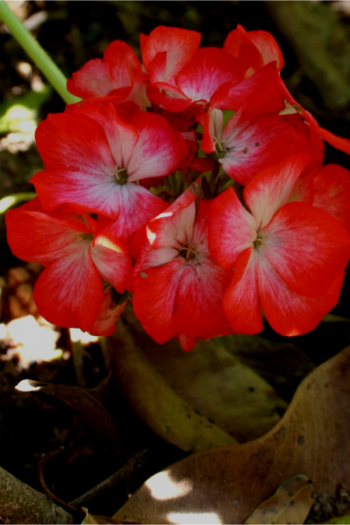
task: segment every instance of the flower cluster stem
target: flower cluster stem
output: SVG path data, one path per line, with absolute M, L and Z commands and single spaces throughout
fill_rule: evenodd
M 80 100 L 79 98 L 69 93 L 66 87 L 66 78 L 57 66 L 32 35 L 23 25 L 22 23 L 6 4 L 4 0 L 0 0 L 0 18 L 6 25 L 23 48 L 59 94 L 67 104 L 76 102 Z

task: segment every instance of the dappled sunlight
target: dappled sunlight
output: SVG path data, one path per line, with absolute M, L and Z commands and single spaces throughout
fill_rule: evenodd
M 18 391 L 23 392 L 30 392 L 39 391 L 41 388 L 41 386 L 36 386 L 29 380 L 26 379 L 21 381 L 16 385 L 15 389 Z
M 84 332 L 79 329 L 75 328 L 71 328 L 69 331 L 70 333 L 70 337 L 72 342 L 79 342 L 84 346 L 86 346 L 92 343 L 94 343 L 98 342 L 99 338 L 99 336 L 95 336 L 88 333 L 89 332 Z
M 161 472 L 154 476 L 149 479 L 144 485 L 151 491 L 151 494 L 155 499 L 163 501 L 164 500 L 174 499 L 179 497 L 183 497 L 187 495 L 191 492 L 193 487 L 191 481 L 187 480 L 175 481 L 170 478 L 169 473 L 165 471 L 166 472 Z
M 201 513 L 191 512 L 186 513 L 178 512 L 172 512 L 167 514 L 167 518 L 171 523 L 182 524 L 202 524 L 200 525 L 209 524 L 218 524 L 222 523 L 218 515 L 214 512 L 205 512 Z
M 56 349 L 56 344 L 61 334 L 55 331 L 55 327 L 42 319 L 42 324 L 32 316 L 29 315 L 24 317 L 10 321 L 7 325 L 3 324 L 0 325 L 0 342 L 9 347 L 5 354 L 0 355 L 0 360 L 9 360 L 13 358 L 18 358 L 21 366 L 27 369 L 31 363 L 35 362 L 40 363 L 44 361 L 49 361 L 62 357 L 64 353 L 62 349 Z

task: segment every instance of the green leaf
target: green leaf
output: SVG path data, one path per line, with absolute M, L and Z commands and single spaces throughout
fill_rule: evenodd
M 154 433 L 185 451 L 199 451 L 236 443 L 234 438 L 210 421 L 203 415 L 198 414 L 194 408 L 175 392 L 164 378 L 157 371 L 141 349 L 142 341 L 136 337 L 134 326 L 127 323 L 120 317 L 115 334 L 106 339 L 106 345 L 113 374 L 124 397 L 138 417 L 147 424 Z
M 133 344 L 141 348 L 151 367 L 151 363 L 159 375 L 172 388 L 174 393 L 182 398 L 192 409 L 207 417 L 213 423 L 240 441 L 246 441 L 261 436 L 280 420 L 280 414 L 287 408 L 287 403 L 279 397 L 272 387 L 254 371 L 242 363 L 225 349 L 211 341 L 200 341 L 191 352 L 184 352 L 175 338 L 162 345 L 158 344 L 146 334 L 138 320 L 134 316 L 131 310 L 125 310 L 124 314 L 128 325 L 129 334 L 132 335 Z M 131 377 L 132 383 L 125 383 L 126 390 L 140 388 L 135 385 L 136 379 Z M 120 363 L 122 357 L 114 356 Z M 124 367 L 124 359 L 119 365 Z M 155 403 L 150 397 L 149 403 Z M 155 394 L 158 399 L 160 394 Z
M 45 84 L 41 91 L 36 91 L 30 90 L 23 95 L 10 100 L 6 101 L 0 103 L 0 133 L 15 132 L 28 132 L 33 133 L 37 125 L 38 114 L 41 107 L 48 99 L 52 92 L 52 88 Z
M 325 522 L 327 524 L 340 524 L 338 525 L 345 524 L 350 524 L 350 515 L 344 515 L 346 516 L 338 517 L 337 517 Z

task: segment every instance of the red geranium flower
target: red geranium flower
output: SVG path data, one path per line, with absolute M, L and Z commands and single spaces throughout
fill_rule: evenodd
M 140 233 L 136 235 L 134 252 L 137 258 L 133 302 L 135 314 L 140 320 L 145 330 L 159 343 L 163 343 L 172 337 L 178 336 L 185 349 L 190 349 L 198 338 L 207 339 L 232 332 L 226 319 L 222 307 L 222 299 L 232 274 L 218 265 L 209 252 L 207 240 L 209 212 L 211 201 L 198 200 L 198 210 L 196 211 L 196 194 L 190 186 L 164 213 L 151 221 L 147 227 L 147 238 Z
M 109 283 L 121 294 L 125 289 L 125 284 L 132 270 L 131 257 L 122 251 L 121 247 L 116 245 L 99 232 L 96 221 L 87 214 L 78 215 L 68 206 L 57 212 L 47 213 L 41 205 L 38 197 L 17 209 L 9 211 L 6 215 L 6 221 L 9 245 L 14 254 L 25 261 L 35 261 L 41 263 L 45 268 L 37 280 L 34 290 L 34 299 L 40 313 L 46 319 L 53 324 L 64 327 L 77 327 L 86 332 L 92 329 L 101 313 L 101 309 L 106 309 L 106 299 L 103 299 L 103 283 Z M 109 322 L 103 325 L 101 334 L 106 335 L 115 325 L 115 319 L 110 317 Z
M 264 170 L 244 188 L 244 200 L 250 211 L 244 208 L 231 187 L 216 198 L 212 204 L 209 231 L 209 246 L 212 254 L 226 270 L 235 271 L 223 302 L 224 309 L 233 331 L 253 334 L 262 330 L 261 307 L 272 327 L 280 334 L 289 336 L 302 334 L 314 329 L 325 313 L 335 306 L 338 299 L 346 265 L 350 254 L 350 238 L 342 224 L 326 212 L 304 202 L 288 202 L 297 181 L 310 158 L 302 154 L 295 154 L 279 165 Z

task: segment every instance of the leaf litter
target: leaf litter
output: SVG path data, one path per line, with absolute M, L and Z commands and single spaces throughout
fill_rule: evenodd
M 263 437 L 241 445 L 233 445 L 196 453 L 176 463 L 149 479 L 112 518 L 145 523 L 189 523 L 201 523 L 205 520 L 212 523 L 243 523 L 260 504 L 272 495 L 283 482 L 295 475 L 305 475 L 312 481 L 316 497 L 323 495 L 334 497 L 340 484 L 347 492 L 350 487 L 350 443 L 348 438 L 350 430 L 350 346 L 320 366 L 303 380 L 283 418 Z M 163 490 L 167 482 L 168 491 Z

